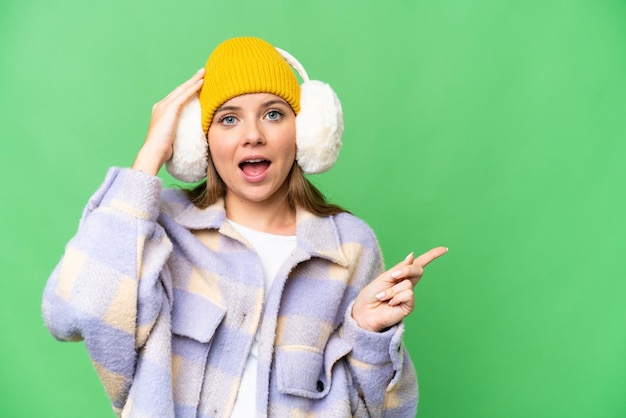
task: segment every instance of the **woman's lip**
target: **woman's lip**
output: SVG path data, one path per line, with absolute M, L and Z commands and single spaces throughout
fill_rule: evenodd
M 240 172 L 244 180 L 250 183 L 257 183 L 263 181 L 266 177 L 271 166 L 270 160 L 262 159 L 247 159 L 240 163 L 239 166 Z M 258 161 L 259 163 L 255 165 L 247 163 L 250 161 Z M 261 162 L 267 162 L 264 164 Z
M 241 166 L 241 164 L 251 161 L 270 161 L 270 159 L 262 155 L 250 155 L 245 157 L 240 160 L 238 165 Z

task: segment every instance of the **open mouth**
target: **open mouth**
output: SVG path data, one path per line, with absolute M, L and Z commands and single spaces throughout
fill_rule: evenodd
M 252 159 L 250 160 L 246 160 L 240 163 L 239 166 L 240 170 L 248 177 L 255 177 L 260 175 L 264 173 L 269 167 L 271 163 L 270 161 L 262 159 Z

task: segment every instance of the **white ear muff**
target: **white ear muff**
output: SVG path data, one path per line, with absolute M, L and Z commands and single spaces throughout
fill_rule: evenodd
M 198 95 L 194 94 L 181 110 L 173 143 L 173 154 L 171 159 L 166 162 L 166 169 L 173 177 L 186 182 L 196 182 L 206 177 L 208 165 L 208 145 L 202 128 L 201 117 L 201 109 Z
M 292 55 L 280 48 L 276 48 L 283 57 L 299 74 L 303 82 L 301 86 L 300 111 L 296 119 L 296 144 L 297 150 L 296 159 L 305 174 L 315 174 L 329 170 L 337 160 L 342 143 L 342 136 L 344 128 L 342 108 L 338 97 L 328 84 L 314 80 L 310 80 L 301 63 L 296 60 Z

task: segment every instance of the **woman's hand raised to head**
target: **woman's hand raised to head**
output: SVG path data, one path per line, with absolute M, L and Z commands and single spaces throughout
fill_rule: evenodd
M 378 332 L 395 325 L 411 313 L 414 307 L 414 296 L 413 289 L 423 275 L 424 269 L 430 262 L 444 254 L 449 250 L 445 247 L 437 247 L 415 258 L 412 252 L 401 262 L 379 276 L 364 288 L 361 291 L 355 300 L 352 311 L 352 316 L 361 328 L 369 331 Z
M 193 94 L 199 91 L 203 84 L 204 68 L 196 73 L 188 80 L 176 88 L 163 99 L 153 106 L 152 113 L 147 135 L 145 141 L 136 158 L 132 168 L 149 174 L 156 175 L 163 164 L 172 157 L 172 147 L 179 117 L 184 104 L 191 98 Z

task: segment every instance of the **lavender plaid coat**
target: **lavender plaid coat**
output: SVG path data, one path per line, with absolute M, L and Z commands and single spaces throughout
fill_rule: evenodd
M 301 210 L 297 211 L 297 248 L 281 268 L 263 307 L 263 271 L 255 251 L 227 222 L 222 201 L 202 211 L 191 204 L 180 190 L 162 189 L 160 179 L 131 170 L 112 168 L 84 211 L 78 231 L 46 284 L 42 310 L 47 327 L 57 339 L 68 341 L 83 340 L 116 413 L 124 417 L 229 417 L 238 391 L 239 382 L 255 333 L 260 335 L 257 401 L 257 417 L 414 417 L 417 403 L 417 380 L 410 360 L 401 343 L 402 323 L 382 333 L 364 332 L 351 317 L 351 304 L 361 288 L 384 270 L 376 237 L 365 223 L 349 214 L 321 218 Z

